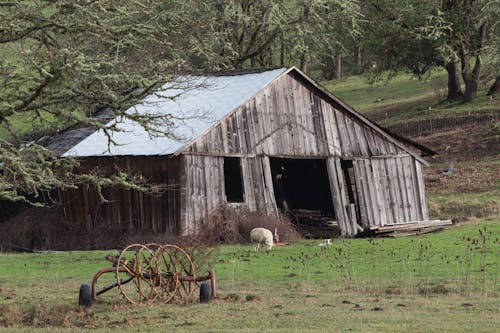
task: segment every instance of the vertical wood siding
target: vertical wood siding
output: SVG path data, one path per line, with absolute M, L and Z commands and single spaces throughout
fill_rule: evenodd
M 88 158 L 82 161 L 82 168 L 86 170 L 97 168 L 102 172 L 109 174 L 118 171 L 129 170 L 132 174 L 139 173 L 152 182 L 161 182 L 170 184 L 170 189 L 159 195 L 151 195 L 141 192 L 116 188 L 108 188 L 103 190 L 103 194 L 109 202 L 101 203 L 93 186 L 84 184 L 73 190 L 59 191 L 60 197 L 65 215 L 69 220 L 85 228 L 90 229 L 105 225 L 128 230 L 134 229 L 141 230 L 150 230 L 165 233 L 177 234 L 180 230 L 179 223 L 180 194 L 179 189 L 179 158 L 159 157 L 131 157 L 98 157 Z
M 228 204 L 225 191 L 224 174 L 224 156 L 191 155 L 186 153 L 183 157 L 184 186 L 182 193 L 183 208 L 182 213 L 182 233 L 187 234 L 198 231 L 201 224 L 208 218 L 211 213 L 222 205 Z M 276 214 L 276 207 L 272 182 L 271 170 L 268 157 L 264 156 L 241 158 L 241 166 L 244 191 L 244 201 L 240 203 L 230 203 L 231 205 L 243 207 L 251 211 L 260 211 L 272 215 Z
M 269 157 L 310 158 L 321 158 L 327 160 L 327 168 L 333 203 L 342 235 L 353 236 L 363 227 L 428 219 L 423 180 L 420 163 L 403 149 L 360 120 L 296 74 L 292 72 L 269 85 L 194 141 L 177 158 L 159 157 L 88 158 L 86 165 L 95 165 L 112 171 L 115 165 L 131 170 L 141 171 L 145 176 L 157 181 L 163 180 L 176 184 L 176 190 L 155 198 L 138 192 L 113 189 L 105 190 L 112 202 L 100 205 L 93 190 L 83 185 L 78 190 L 62 192 L 66 215 L 88 229 L 94 227 L 103 221 L 122 227 L 154 230 L 160 232 L 187 234 L 199 230 L 200 224 L 219 206 L 227 203 L 224 185 L 224 156 L 240 157 L 244 188 L 244 202 L 232 205 L 245 207 L 254 211 L 262 211 L 272 214 L 277 214 Z M 360 221 L 351 221 L 352 210 L 346 195 L 341 159 L 353 160 L 354 176 L 359 204 Z
M 361 214 L 364 220 L 363 226 L 392 224 L 405 222 L 429 220 L 423 185 L 423 179 L 420 167 L 420 163 L 409 156 L 401 157 L 362 159 L 356 159 L 353 164 L 356 177 L 356 184 L 358 189 Z
M 334 106 L 323 97 L 319 96 L 314 89 L 291 75 L 286 75 L 264 89 L 215 126 L 204 135 L 197 139 L 189 146 L 187 153 L 207 153 L 216 155 L 233 154 L 251 154 L 275 156 L 320 157 L 334 156 L 346 158 L 351 157 L 389 155 L 406 153 L 403 149 L 388 141 L 381 135 L 365 125 L 348 112 Z

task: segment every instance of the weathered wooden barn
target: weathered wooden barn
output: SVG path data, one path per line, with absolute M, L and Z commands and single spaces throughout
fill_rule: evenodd
M 149 97 L 130 112 L 172 114 L 173 135 L 166 137 L 150 137 L 139 124 L 129 120 L 116 123 L 122 131 L 113 133 L 113 139 L 119 145 L 108 145 L 108 139 L 101 130 L 95 132 L 62 155 L 80 158 L 83 167 L 98 167 L 108 171 L 123 169 L 140 173 L 152 181 L 170 183 L 172 189 L 157 197 L 134 191 L 108 189 L 104 191 L 110 202 L 101 205 L 93 189 L 84 187 L 62 193 L 63 208 L 68 219 L 91 229 L 100 223 L 178 234 L 187 234 L 199 229 L 202 221 L 218 207 L 225 205 L 274 214 L 280 211 L 315 211 L 336 221 L 343 236 L 354 236 L 368 227 L 429 220 L 421 165 L 426 163 L 419 147 L 381 129 L 295 67 L 261 72 L 191 78 L 203 84 L 189 90 L 174 100 Z M 172 93 L 166 85 L 165 92 Z

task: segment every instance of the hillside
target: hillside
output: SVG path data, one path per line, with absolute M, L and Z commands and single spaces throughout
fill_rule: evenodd
M 474 103 L 469 104 L 441 102 L 445 97 L 446 92 L 441 88 L 445 86 L 445 73 L 436 73 L 424 80 L 419 80 L 408 75 L 400 75 L 390 80 L 371 84 L 363 77 L 357 76 L 344 79 L 339 82 L 330 81 L 323 83 L 329 90 L 372 120 L 392 131 L 414 140 L 430 148 L 439 154 L 429 161 L 432 165 L 426 169 L 426 187 L 431 215 L 436 218 L 453 218 L 459 221 L 474 218 L 499 217 L 500 210 L 500 100 L 483 96 L 489 81 L 482 82 L 480 95 Z M 450 177 L 441 174 L 451 163 L 455 171 Z

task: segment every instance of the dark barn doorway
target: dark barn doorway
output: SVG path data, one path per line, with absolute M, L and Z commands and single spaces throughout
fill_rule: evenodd
M 326 164 L 326 160 L 322 159 L 301 159 L 279 158 L 270 158 L 271 169 L 273 180 L 274 192 L 277 205 L 282 212 L 288 214 L 296 224 L 303 235 L 316 238 L 332 237 L 335 227 L 335 213 L 333 205 Z

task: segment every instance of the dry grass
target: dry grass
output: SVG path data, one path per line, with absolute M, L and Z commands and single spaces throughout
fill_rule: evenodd
M 269 290 L 256 287 L 250 293 L 243 290 L 227 291 L 223 298 L 210 304 L 183 306 L 172 305 L 150 306 L 119 306 L 102 303 L 88 309 L 80 309 L 75 306 L 53 307 L 43 310 L 39 307 L 28 309 L 12 306 L 0 308 L 1 325 L 7 332 L 73 332 L 83 330 L 91 330 L 101 332 L 128 332 L 132 331 L 149 332 L 169 331 L 174 332 L 375 332 L 496 332 L 500 322 L 498 316 L 498 300 L 490 298 L 451 296 L 427 297 L 415 295 L 365 295 L 353 293 L 337 293 L 328 289 L 298 284 L 281 289 Z
M 147 243 L 174 244 L 190 248 L 195 244 L 197 248 L 222 244 L 235 244 L 248 242 L 251 229 L 255 227 L 265 227 L 274 232 L 275 227 L 279 230 L 280 240 L 291 241 L 298 239 L 300 235 L 286 216 L 271 216 L 246 210 L 238 210 L 227 207 L 221 207 L 210 216 L 201 226 L 199 234 L 181 237 L 158 233 L 151 230 L 124 230 L 107 226 L 98 227 L 92 230 L 86 230 L 65 220 L 60 211 L 55 208 L 34 208 L 28 209 L 8 221 L 0 223 L 0 251 L 74 250 L 102 250 L 122 248 L 132 243 Z
M 226 207 L 221 207 L 206 220 L 201 227 L 202 232 L 197 236 L 198 242 L 206 245 L 233 244 L 246 243 L 250 241 L 249 236 L 252 229 L 258 227 L 264 227 L 274 232 L 275 228 L 279 231 L 280 241 L 291 241 L 299 239 L 300 235 L 289 219 L 283 215 L 279 216 L 271 216 L 256 212 L 251 212 L 247 210 L 239 210 Z

